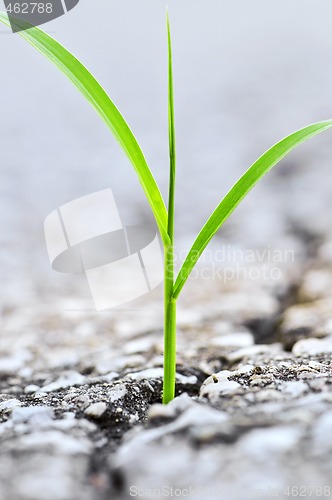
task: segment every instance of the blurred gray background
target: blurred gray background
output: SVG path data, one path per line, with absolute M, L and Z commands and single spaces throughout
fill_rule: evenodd
M 332 4 L 329 0 L 228 1 L 168 0 L 173 42 L 178 161 L 176 233 L 179 247 L 187 247 L 212 210 L 242 172 L 264 151 L 283 136 L 307 124 L 332 117 Z M 112 188 L 126 223 L 135 224 L 153 220 L 133 169 L 106 127 L 91 107 L 63 75 L 18 35 L 0 26 L 1 77 L 0 82 L 1 102 L 0 125 L 1 156 L 0 163 L 0 290 L 3 300 L 19 301 L 20 296 L 54 287 L 63 294 L 77 278 L 55 274 L 50 267 L 44 242 L 43 223 L 46 216 L 58 206 L 77 197 L 108 187 Z M 75 54 L 92 72 L 102 84 L 130 124 L 165 195 L 167 191 L 168 162 L 167 137 L 167 60 L 165 18 L 166 2 L 127 0 L 81 0 L 78 6 L 68 14 L 42 27 Z M 261 245 L 275 246 L 296 228 L 329 236 L 331 222 L 332 154 L 332 134 L 327 132 L 296 150 L 253 191 L 220 233 L 224 240 L 254 248 Z

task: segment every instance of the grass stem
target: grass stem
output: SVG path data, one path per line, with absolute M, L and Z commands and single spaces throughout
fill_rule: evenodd
M 173 297 L 174 267 L 174 250 L 172 245 L 164 247 L 164 332 L 164 373 L 163 396 L 163 403 L 166 404 L 174 398 L 175 392 L 176 358 L 176 301 Z

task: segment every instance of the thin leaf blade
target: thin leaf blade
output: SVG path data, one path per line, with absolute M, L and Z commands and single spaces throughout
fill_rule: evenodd
M 170 169 L 169 186 L 168 215 L 168 234 L 173 245 L 174 237 L 174 209 L 176 168 L 176 146 L 175 129 L 174 106 L 174 97 L 173 74 L 172 53 L 172 49 L 170 25 L 168 11 L 167 13 L 167 29 L 168 51 L 168 122 L 169 144 Z
M 71 81 L 95 109 L 105 122 L 122 148 L 134 167 L 152 210 L 164 243 L 169 243 L 169 238 L 167 232 L 167 211 L 159 189 L 151 172 L 141 149 L 136 139 L 125 120 L 106 92 L 84 65 L 59 43 L 47 34 L 38 28 L 34 27 L 28 23 L 12 16 L 10 23 L 6 13 L 0 11 L 0 21 L 9 27 L 14 24 L 19 29 L 18 33 L 59 68 Z
M 198 235 L 191 248 L 178 274 L 174 287 L 174 298 L 178 297 L 183 287 L 200 256 L 210 241 L 219 229 L 232 213 L 243 199 L 251 190 L 263 176 L 267 173 L 287 155 L 292 150 L 309 139 L 322 132 L 332 127 L 332 120 L 312 124 L 297 131 L 291 134 L 273 146 L 267 151 L 251 166 L 226 195 L 209 218 Z

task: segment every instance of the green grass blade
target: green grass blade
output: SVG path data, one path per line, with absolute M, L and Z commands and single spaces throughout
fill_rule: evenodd
M 174 238 L 174 211 L 175 189 L 176 167 L 176 146 L 175 131 L 174 108 L 173 72 L 172 65 L 172 50 L 169 17 L 167 12 L 167 24 L 168 46 L 168 120 L 169 142 L 170 167 L 169 190 L 168 217 L 168 234 L 173 245 Z
M 187 256 L 180 270 L 174 286 L 174 298 L 177 298 L 197 261 L 204 250 L 212 238 L 223 224 L 228 218 L 243 199 L 264 175 L 268 172 L 292 150 L 296 147 L 312 137 L 332 127 L 332 120 L 312 124 L 288 136 L 276 144 L 261 156 L 246 172 L 237 182 L 220 203 L 207 221 L 198 235 Z
M 158 187 L 137 141 L 123 117 L 105 91 L 89 71 L 68 51 L 58 42 L 41 30 L 17 18 L 11 17 L 11 24 L 6 13 L 0 11 L 0 21 L 8 26 L 15 24 L 17 28 L 23 30 L 18 33 L 59 68 L 71 81 L 83 95 L 92 105 L 108 126 L 133 165 L 150 204 L 163 240 L 165 244 L 169 242 L 167 231 L 167 211 Z
M 168 233 L 170 240 L 170 245 L 165 246 L 164 253 L 164 373 L 163 396 L 163 402 L 167 403 L 174 398 L 176 366 L 176 303 L 172 300 L 174 280 L 174 209 L 175 187 L 176 165 L 176 154 L 175 135 L 174 112 L 173 79 L 172 62 L 172 53 L 170 27 L 168 13 L 167 14 L 168 57 L 168 121 L 169 143 L 170 170 L 169 183 L 168 218 Z

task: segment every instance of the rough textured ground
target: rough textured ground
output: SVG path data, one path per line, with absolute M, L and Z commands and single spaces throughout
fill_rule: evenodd
M 162 344 L 162 290 L 119 310 L 96 314 L 84 278 L 57 274 L 51 269 L 46 255 L 43 227 L 44 218 L 59 205 L 97 190 L 112 187 L 127 225 L 151 222 L 150 213 L 129 163 L 110 138 L 108 131 L 68 82 L 17 36 L 0 31 L 2 111 L 0 121 L 1 160 L 0 181 L 0 500 L 119 500 L 190 496 L 199 500 L 302 497 L 325 498 L 330 496 L 332 461 L 332 295 L 331 138 L 328 132 L 297 150 L 256 187 L 210 247 L 179 303 L 178 334 L 177 398 L 167 407 L 161 406 Z M 186 248 L 220 198 L 251 162 L 281 137 L 311 122 L 331 118 L 331 6 L 330 2 L 303 0 L 209 2 L 208 8 L 197 0 L 169 1 L 173 29 L 176 112 L 179 152 L 176 232 L 179 252 Z M 83 60 L 110 93 L 136 133 L 164 194 L 167 188 L 166 53 L 163 1 L 108 0 L 92 15 L 90 2 L 82 2 L 69 14 L 47 26 L 50 32 Z M 281 259 L 275 261 L 268 251 L 280 252 Z
M 329 268 L 326 264 L 317 269 L 302 267 L 297 280 L 285 281 L 282 289 L 264 280 L 255 284 L 234 282 L 222 287 L 219 281 L 209 282 L 210 294 L 206 282 L 197 280 L 190 285 L 186 301 L 179 305 L 179 324 L 177 398 L 166 407 L 161 405 L 162 339 L 159 310 L 147 299 L 147 308 L 115 315 L 106 315 L 92 322 L 90 313 L 84 312 L 74 315 L 53 306 L 37 317 L 34 308 L 21 310 L 19 321 L 16 309 L 2 311 L 2 352 L 0 360 L 0 485 L 0 497 L 4 500 L 26 500 L 127 499 L 131 497 L 158 498 L 167 493 L 200 498 L 248 498 L 276 496 L 287 498 L 299 491 L 306 495 L 329 496 L 331 482 L 332 432 L 332 362 L 331 281 Z M 14 333 L 21 328 L 21 320 L 27 326 L 19 336 Z M 287 264 L 283 276 L 290 275 Z

